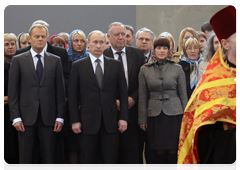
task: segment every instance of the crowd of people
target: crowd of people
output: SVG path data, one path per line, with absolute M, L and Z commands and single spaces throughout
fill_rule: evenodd
M 236 77 L 236 11 L 232 5 L 219 11 L 197 31 L 190 27 L 184 28 L 180 33 L 177 45 L 171 33 L 163 32 L 157 37 L 153 31 L 145 27 L 138 30 L 135 35 L 134 27 L 118 22 L 111 23 L 106 34 L 99 30 L 93 30 L 87 37 L 82 30 L 77 29 L 69 33 L 64 32 L 50 36 L 50 28 L 48 23 L 42 20 L 38 20 L 32 23 L 28 33 L 21 32 L 17 37 L 14 33 L 4 33 L 4 157 L 6 162 L 12 164 L 37 164 L 41 163 L 60 164 L 92 164 L 96 163 L 111 164 L 143 164 L 210 163 L 233 163 L 236 158 L 236 102 L 236 82 L 232 79 Z M 209 106 L 215 98 L 219 101 Z M 131 46 L 136 39 L 136 47 Z M 226 149 L 220 155 L 221 148 Z M 224 65 L 224 70 L 217 65 Z M 206 106 L 204 110 L 200 105 Z M 226 135 L 229 140 L 225 141 Z

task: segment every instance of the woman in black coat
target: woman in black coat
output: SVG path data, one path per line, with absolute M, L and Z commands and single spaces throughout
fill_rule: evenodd
M 195 38 L 191 38 L 190 36 L 183 45 L 183 50 L 178 63 L 179 64 L 181 65 L 183 70 L 185 73 L 187 87 L 187 91 L 188 99 L 190 99 L 191 95 L 198 83 L 201 77 L 200 76 L 198 68 L 200 63 L 203 61 L 201 56 L 200 55 L 200 46 L 198 40 Z
M 17 164 L 18 162 L 18 140 L 17 133 L 16 129 L 12 126 L 12 122 L 10 120 L 10 115 L 8 103 L 8 72 L 10 68 L 11 60 L 15 53 L 17 49 L 17 39 L 15 35 L 11 33 L 8 33 L 4 34 L 4 158 L 6 162 L 6 163 L 13 164 Z

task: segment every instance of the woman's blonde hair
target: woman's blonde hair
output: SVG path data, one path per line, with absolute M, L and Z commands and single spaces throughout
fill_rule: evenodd
M 85 44 L 86 42 L 86 37 L 84 33 L 80 31 L 78 31 L 74 33 L 73 36 L 74 38 L 74 35 L 78 34 L 82 36 L 84 38 Z
M 182 47 L 183 51 L 183 53 L 184 53 L 186 57 L 188 57 L 186 51 L 186 49 L 190 46 L 194 44 L 194 45 L 198 47 L 198 48 L 200 52 L 200 48 L 201 48 L 199 43 L 197 39 L 193 37 L 189 37 L 191 38 L 188 38 L 185 42 Z
M 24 41 L 22 40 L 27 40 L 28 42 L 29 33 L 23 33 L 20 37 L 20 42 Z
M 177 51 L 181 52 L 182 51 L 183 43 L 183 38 L 186 32 L 190 32 L 194 35 L 192 36 L 197 39 L 198 42 L 198 35 L 196 31 L 192 28 L 191 27 L 187 27 L 183 29 L 180 34 L 179 39 L 179 50 Z
M 16 35 L 13 33 L 5 33 L 4 36 L 4 41 L 15 41 L 15 43 L 18 50 L 17 36 L 16 38 Z
M 19 48 L 21 48 L 21 44 L 20 43 L 24 41 L 28 41 L 29 33 L 21 33 L 19 34 L 17 40 L 18 38 L 18 44 Z
M 186 32 L 188 31 L 192 33 L 194 38 L 196 38 L 198 41 L 198 35 L 196 31 L 192 28 L 191 27 L 187 27 L 185 28 L 180 32 L 179 41 L 178 48 L 178 52 L 177 52 L 173 55 L 175 58 L 175 62 L 177 63 L 179 59 L 179 56 L 181 56 L 181 53 L 183 49 L 183 38 Z
M 168 39 L 171 39 L 173 44 L 173 46 L 172 51 L 176 51 L 174 50 L 175 46 L 175 41 L 172 35 L 168 32 L 165 32 L 161 33 L 158 37 L 164 36 L 165 37 Z

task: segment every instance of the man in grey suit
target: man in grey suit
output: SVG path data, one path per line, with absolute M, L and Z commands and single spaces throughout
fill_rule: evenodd
M 65 100 L 65 93 L 64 86 L 63 71 L 60 58 L 43 50 L 47 41 L 47 28 L 41 24 L 31 25 L 29 32 L 29 40 L 31 43 L 31 49 L 28 51 L 18 55 L 13 58 L 9 74 L 9 96 L 10 118 L 13 122 L 13 125 L 18 132 L 19 142 L 19 151 L 20 163 L 32 163 L 33 151 L 35 138 L 39 139 L 42 163 L 54 163 L 54 149 L 56 133 L 61 131 L 63 125 L 63 121 Z

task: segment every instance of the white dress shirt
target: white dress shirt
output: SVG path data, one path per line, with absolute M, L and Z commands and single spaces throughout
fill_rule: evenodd
M 149 59 L 151 50 L 150 52 L 149 50 L 149 54 L 148 52 L 145 56 L 145 61 L 146 63 Z
M 125 76 L 127 84 L 127 88 L 128 86 L 128 73 L 127 60 L 126 51 L 125 47 L 121 50 L 123 52 L 121 53 L 123 64 Z M 114 59 L 118 60 L 119 55 L 115 53 L 119 51 L 114 50 L 111 46 L 113 53 Z
M 90 57 L 93 68 L 94 74 L 98 63 L 96 61 L 97 58 L 90 53 L 89 55 Z M 100 59 L 101 60 L 100 65 L 102 69 L 104 75 L 104 59 L 102 54 L 98 59 Z
M 39 59 L 35 56 L 38 54 L 38 53 L 36 53 L 31 47 L 30 51 L 32 55 L 33 59 L 33 61 L 35 69 L 36 69 L 36 66 Z M 43 57 L 40 58 L 44 69 L 44 52 L 45 52 L 47 48 L 47 43 L 44 49 L 40 54 L 39 52 L 39 54 Z M 19 117 L 20 118 L 17 118 L 13 119 L 13 124 L 11 125 L 13 125 L 18 122 L 23 120 Z M 64 123 L 64 119 L 60 118 L 57 118 L 56 121 L 63 123 Z

